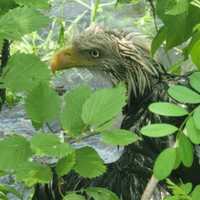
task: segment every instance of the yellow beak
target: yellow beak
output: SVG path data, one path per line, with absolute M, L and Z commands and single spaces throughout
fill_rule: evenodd
M 51 63 L 51 69 L 53 73 L 54 73 L 59 70 L 63 70 L 64 69 L 73 67 L 76 63 L 75 61 L 77 60 L 72 48 L 66 48 L 68 49 L 64 49 L 60 51 L 54 55 Z

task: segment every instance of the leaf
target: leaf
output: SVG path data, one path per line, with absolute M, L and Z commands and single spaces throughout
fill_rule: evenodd
M 29 7 L 34 8 L 45 9 L 49 8 L 49 5 L 48 0 L 27 0 L 29 1 L 25 0 L 16 0 L 14 1 L 20 5 L 28 6 Z
M 110 120 L 115 117 L 120 111 L 121 113 L 122 108 L 125 104 L 126 97 L 125 94 L 126 90 L 124 86 L 120 85 L 115 88 L 103 89 L 97 91 L 93 94 L 91 95 L 89 99 L 87 99 L 83 106 L 82 118 L 85 123 L 86 124 L 97 127 Z
M 8 13 L 8 10 L 15 8 L 17 5 L 14 0 L 1 0 L 0 3 L 0 17 L 3 13 L 4 15 L 7 11 Z
M 179 15 L 188 11 L 189 7 L 189 3 L 188 0 L 176 0 L 175 3 L 172 8 L 169 9 L 166 13 L 166 14 L 171 15 Z
M 82 176 L 85 177 L 89 178 L 93 178 L 102 175 L 106 170 L 106 168 L 102 160 L 99 156 L 95 150 L 89 147 L 86 147 L 76 150 L 76 163 L 74 167 L 74 170 Z
M 68 174 L 75 164 L 75 155 L 76 154 L 72 153 L 68 155 L 67 156 L 62 158 L 57 162 L 56 167 L 56 172 L 60 177 L 65 175 Z
M 193 104 L 200 103 L 200 95 L 195 92 L 192 90 L 186 87 L 178 85 L 174 86 L 173 86 L 169 88 L 168 92 L 171 97 L 178 101 L 182 103 L 188 103 Z
M 125 130 L 121 129 L 115 129 L 111 130 L 103 131 L 101 135 L 102 137 L 103 142 L 107 144 L 117 145 L 121 145 L 123 146 L 136 142 L 139 138 L 136 134 L 130 131 Z
M 149 110 L 154 113 L 165 116 L 171 116 L 175 117 L 187 115 L 188 113 L 185 109 L 177 105 L 171 103 L 163 102 L 156 102 L 158 103 L 153 103 L 149 106 Z
M 31 91 L 38 83 L 42 81 L 46 81 L 46 82 L 50 80 L 50 71 L 45 63 L 41 62 L 39 58 L 34 55 L 28 54 L 17 53 L 10 58 L 6 68 L 3 74 L 3 80 L 6 87 L 9 88 L 14 91 L 18 92 L 27 91 Z
M 55 119 L 59 116 L 60 106 L 60 99 L 57 93 L 45 83 L 40 83 L 29 93 L 26 99 L 26 103 L 25 106 L 27 114 L 31 119 L 33 121 L 39 123 L 43 123 L 51 121 Z
M 162 124 L 152 124 L 145 126 L 141 129 L 141 133 L 146 136 L 151 137 L 162 137 L 173 134 L 173 133 L 177 131 L 177 127 L 173 126 L 173 125 L 161 123 Z
M 5 170 L 3 171 L 10 170 L 14 170 L 22 163 L 26 161 L 32 156 L 32 152 L 30 146 L 30 144 L 24 137 L 16 135 L 13 135 L 1 140 L 0 141 L 0 170 Z
M 88 187 L 90 188 L 86 188 L 85 191 L 90 197 L 94 198 L 94 200 L 119 200 L 119 199 L 116 194 L 115 194 L 109 190 L 105 188 L 95 187 Z
M 200 72 L 196 72 L 194 73 L 189 77 L 190 83 L 190 84 L 192 87 L 193 88 L 197 91 L 200 92 Z
M 192 183 L 187 183 L 185 184 L 181 184 L 180 187 L 186 194 L 189 194 L 192 190 Z
M 190 117 L 188 121 L 186 123 L 186 132 L 187 138 L 188 136 L 190 140 L 195 144 L 200 144 L 200 130 L 196 128 L 195 123 L 193 117 Z
M 184 166 L 189 167 L 191 167 L 193 162 L 193 147 L 189 140 L 188 141 L 187 137 L 182 134 L 179 138 L 178 141 L 179 142 L 178 145 L 178 152 L 181 159 L 184 165 Z
M 192 196 L 192 200 L 199 200 L 200 192 L 200 185 L 197 185 L 194 189 L 191 195 Z
M 191 57 L 193 62 L 197 67 L 200 71 L 200 57 L 199 53 L 200 49 L 200 40 L 199 40 L 192 46 L 191 53 Z
M 176 150 L 173 148 L 168 148 L 166 149 L 160 153 L 155 162 L 153 170 L 154 175 L 158 180 L 162 180 L 169 176 L 173 169 L 175 164 L 176 158 Z
M 63 109 L 61 113 L 61 120 L 62 126 L 67 132 L 70 136 L 76 136 L 80 135 L 85 127 L 85 125 L 81 117 L 83 104 L 84 104 L 91 94 L 91 89 L 85 86 L 81 86 L 79 87 L 74 89 L 68 93 L 65 94 L 64 98 L 65 104 Z
M 188 9 L 187 6 L 188 2 L 180 0 L 172 1 L 174 0 L 164 0 L 166 1 L 161 0 L 157 0 L 156 3 L 156 12 L 157 16 L 161 19 L 166 29 L 166 46 L 167 50 L 171 48 L 181 44 L 186 41 L 190 38 L 193 32 L 193 30 L 197 23 L 199 23 L 200 11 L 200 9 L 189 4 Z M 171 14 L 167 13 L 171 11 L 172 12 Z M 176 13 L 178 15 L 173 15 Z
M 66 143 L 62 143 L 58 137 L 56 135 L 48 133 L 49 134 L 41 133 L 37 133 L 37 134 L 33 136 L 30 142 L 31 143 L 31 147 L 35 152 L 37 155 L 41 155 L 41 156 L 45 155 L 60 158 L 64 157 L 72 153 L 73 152 L 73 148 L 68 144 Z
M 5 38 L 11 40 L 18 40 L 24 35 L 38 30 L 45 27 L 50 22 L 48 17 L 43 15 L 38 11 L 34 9 L 25 7 L 18 7 L 16 8 L 11 10 L 4 15 L 0 17 L 0 38 Z
M 37 183 L 48 183 L 51 181 L 52 177 L 52 173 L 50 167 L 34 162 L 25 162 L 18 167 L 16 171 L 16 179 L 20 181 L 23 181 L 26 185 L 30 187 L 35 185 Z
M 200 132 L 200 106 L 198 106 L 195 110 L 193 115 L 194 123 L 197 129 L 199 129 Z
M 153 57 L 155 53 L 162 44 L 164 41 L 166 37 L 166 29 L 163 25 L 163 27 L 161 27 L 157 33 L 157 34 L 154 38 L 151 44 L 151 54 Z
M 66 195 L 63 200 L 85 200 L 84 196 L 73 193 Z

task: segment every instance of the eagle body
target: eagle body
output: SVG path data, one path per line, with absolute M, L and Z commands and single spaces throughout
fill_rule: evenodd
M 153 123 L 166 122 L 168 119 L 160 117 L 149 112 L 148 107 L 152 102 L 163 101 L 168 101 L 170 100 L 167 94 L 167 90 L 170 84 L 175 84 L 185 82 L 182 77 L 175 77 L 166 73 L 165 69 L 150 56 L 149 49 L 145 38 L 139 34 L 135 33 L 126 33 L 106 30 L 96 26 L 89 28 L 76 37 L 75 37 L 71 47 L 62 50 L 54 56 L 51 67 L 53 72 L 71 68 L 86 68 L 94 72 L 100 72 L 112 82 L 113 86 L 120 82 L 124 82 L 127 85 L 128 97 L 127 105 L 123 109 L 124 118 L 120 128 L 126 129 L 130 129 L 139 134 L 140 128 L 146 124 Z M 67 191 L 78 190 L 85 187 L 92 186 L 106 187 L 114 192 L 119 196 L 121 200 L 140 200 L 143 192 L 152 174 L 152 170 L 155 159 L 161 151 L 170 145 L 171 138 L 157 139 L 152 139 L 144 137 L 142 141 L 126 146 L 120 159 L 113 163 L 107 165 L 107 172 L 101 176 L 93 179 L 89 179 L 83 178 L 74 172 L 70 173 L 64 177 L 63 191 Z M 160 183 L 153 195 L 153 200 L 161 200 L 166 188 Z M 60 199 L 58 189 L 54 183 L 54 199 Z M 175 124 L 180 123 L 176 121 Z

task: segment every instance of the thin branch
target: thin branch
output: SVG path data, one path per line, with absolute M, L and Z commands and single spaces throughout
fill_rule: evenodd
M 152 176 L 149 181 L 142 195 L 141 200 L 150 200 L 159 182 L 153 175 Z

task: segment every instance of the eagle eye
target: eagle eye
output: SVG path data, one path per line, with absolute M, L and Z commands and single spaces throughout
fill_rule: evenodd
M 100 55 L 100 54 L 99 50 L 95 49 L 94 49 L 90 51 L 90 55 L 94 58 L 98 58 Z

